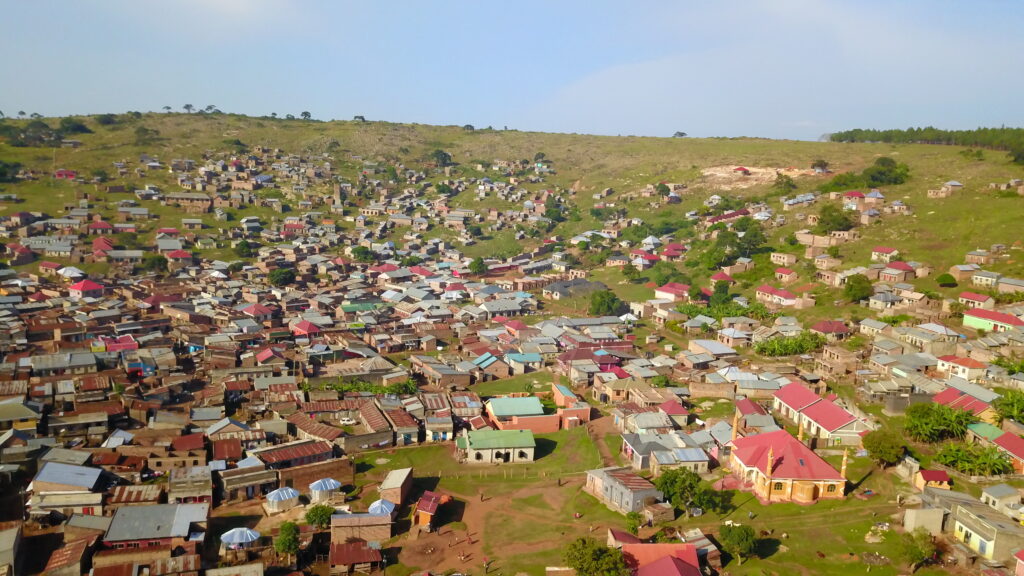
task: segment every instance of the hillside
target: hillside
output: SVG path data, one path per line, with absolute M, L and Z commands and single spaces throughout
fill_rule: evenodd
M 909 166 L 911 178 L 904 184 L 883 189 L 888 200 L 901 199 L 915 212 L 911 217 L 887 218 L 859 229 L 862 239 L 842 246 L 840 254 L 849 265 L 866 264 L 872 245 L 897 245 L 908 259 L 923 260 L 938 270 L 963 261 L 963 252 L 995 243 L 1013 244 L 1019 239 L 1018 220 L 1023 200 L 1014 193 L 990 191 L 987 184 L 1024 176 L 1024 168 L 1010 163 L 1003 152 L 985 152 L 983 159 L 967 156 L 960 147 L 913 144 L 882 144 L 723 139 L 608 137 L 366 122 L 326 122 L 247 117 L 227 114 L 173 114 L 118 115 L 114 124 L 101 126 L 95 117 L 82 119 L 91 132 L 66 137 L 81 141 L 80 148 L 18 147 L 0 143 L 0 161 L 17 164 L 40 175 L 38 180 L 0 185 L 6 193 L 18 194 L 25 202 L 0 206 L 0 211 L 43 211 L 54 217 L 83 190 L 94 191 L 94 186 L 51 179 L 52 169 L 75 170 L 87 179 L 98 169 L 112 174 L 114 161 L 136 161 L 143 153 L 163 160 L 228 155 L 239 146 L 278 148 L 288 153 L 326 155 L 338 179 L 355 183 L 364 161 L 427 171 L 428 181 L 439 181 L 445 176 L 431 166 L 431 151 L 442 149 L 452 156 L 452 178 L 504 178 L 486 168 L 496 160 L 533 159 L 539 152 L 556 173 L 544 175 L 544 182 L 522 184 L 529 191 L 548 189 L 564 192 L 567 218 L 548 233 L 532 233 L 522 241 L 514 241 L 510 228 L 496 232 L 463 249 L 467 255 L 510 256 L 552 234 L 565 238 L 602 225 L 591 213 L 595 193 L 610 187 L 616 192 L 601 201 L 649 223 L 680 222 L 712 193 L 744 200 L 761 199 L 781 215 L 780 195 L 770 184 L 776 169 L 794 168 L 797 193 L 813 191 L 830 177 L 806 170 L 815 159 L 826 159 L 833 172 L 858 171 L 885 155 Z M 688 184 L 680 203 L 651 209 L 651 200 L 635 194 L 644 186 L 664 181 Z M 177 190 L 175 175 L 163 169 L 140 177 L 112 178 L 109 184 L 125 184 L 129 190 L 151 184 L 169 192 Z M 787 224 L 766 230 L 770 246 L 798 253 L 799 247 L 786 247 L 781 239 L 803 226 L 797 219 L 798 211 L 786 212 Z M 476 209 L 513 207 L 491 196 L 479 202 L 469 190 L 451 199 L 451 206 Z M 212 231 L 234 225 L 240 216 L 276 217 L 269 209 L 248 207 L 226 223 L 202 216 Z M 928 200 L 926 191 L 954 179 L 966 185 L 956 197 Z M 1024 274 L 1024 265 L 1014 254 L 993 268 L 1007 274 Z M 163 225 L 177 225 L 181 215 L 174 207 L 152 207 Z M 112 217 L 114 210 L 109 198 L 94 193 L 101 216 Z M 689 263 L 681 268 L 696 282 L 711 272 Z M 747 180 L 729 175 L 731 166 L 748 166 L 755 174 Z M 641 286 L 620 285 L 614 271 L 602 271 L 619 291 L 635 290 Z M 286 197 L 288 183 L 256 193 Z M 681 229 L 676 239 L 687 240 L 697 234 L 692 226 Z M 433 229 L 425 236 L 452 237 L 449 230 Z M 6 125 L 22 128 L 30 121 L 7 119 Z M 138 142 L 139 127 L 156 132 Z M 227 252 L 207 249 L 204 256 L 226 257 Z M 53 127 L 58 119 L 41 119 Z M 818 205 L 801 212 L 817 213 Z M 370 200 L 357 197 L 356 206 Z M 765 249 L 755 260 L 767 258 Z M 761 280 L 753 276 L 745 285 Z

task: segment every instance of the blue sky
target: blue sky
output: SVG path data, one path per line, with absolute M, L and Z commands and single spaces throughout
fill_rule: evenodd
M 0 31 L 0 110 L 12 117 L 19 111 L 58 115 L 215 105 L 226 111 L 256 115 L 310 112 L 318 119 L 349 119 L 355 115 L 392 121 L 503 127 L 530 130 L 604 134 L 670 135 L 678 129 L 695 136 L 756 136 L 803 139 L 846 128 L 930 125 L 947 128 L 1024 124 L 1024 108 L 1018 104 L 1024 89 L 1024 4 L 1016 1 L 891 0 L 607 1 L 600 0 L 514 1 L 373 0 L 368 2 L 237 0 L 3 0 Z

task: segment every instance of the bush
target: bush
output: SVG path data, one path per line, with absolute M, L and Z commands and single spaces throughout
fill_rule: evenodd
M 955 287 L 958 285 L 956 279 L 952 275 L 948 273 L 944 273 L 936 277 L 936 283 L 941 287 Z

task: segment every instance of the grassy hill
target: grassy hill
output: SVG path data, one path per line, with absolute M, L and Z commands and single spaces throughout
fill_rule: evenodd
M 525 185 L 530 190 L 549 188 L 565 190 L 578 210 L 551 233 L 565 237 L 600 225 L 588 211 L 596 204 L 591 194 L 611 186 L 617 193 L 604 200 L 628 209 L 629 215 L 651 220 L 678 220 L 712 194 L 765 199 L 778 211 L 781 207 L 768 183 L 724 192 L 703 179 L 700 172 L 708 167 L 740 165 L 764 168 L 808 167 L 818 157 L 829 161 L 834 172 L 859 171 L 881 156 L 889 156 L 910 167 L 911 177 L 907 183 L 882 190 L 889 200 L 902 199 L 915 210 L 914 217 L 890 217 L 877 224 L 861 228 L 863 240 L 841 247 L 841 255 L 852 265 L 866 263 L 872 245 L 883 244 L 899 246 L 909 259 L 925 261 L 940 269 L 962 261 L 964 251 L 997 243 L 1014 244 L 1020 237 L 1018 225 L 1024 198 L 989 190 L 987 184 L 1024 176 L 1024 168 L 1010 163 L 1004 152 L 989 151 L 981 161 L 961 154 L 962 147 L 913 144 L 881 144 L 781 141 L 757 139 L 683 139 L 556 134 L 369 122 L 326 122 L 248 117 L 228 114 L 171 114 L 118 115 L 114 125 L 100 125 L 94 117 L 81 119 L 94 133 L 69 136 L 82 141 L 81 148 L 27 148 L 0 143 L 0 161 L 15 162 L 44 175 L 37 181 L 0 185 L 2 189 L 26 199 L 23 204 L 0 206 L 0 211 L 41 210 L 58 217 L 64 204 L 75 200 L 75 193 L 93 186 L 54 181 L 46 176 L 55 168 L 73 169 L 88 177 L 95 169 L 114 173 L 111 163 L 148 154 L 164 160 L 187 157 L 199 160 L 204 153 L 230 153 L 236 140 L 249 147 L 266 146 L 292 153 L 325 155 L 342 177 L 354 182 L 364 159 L 422 169 L 435 149 L 448 151 L 457 165 L 452 176 L 499 176 L 474 170 L 477 163 L 529 158 L 542 151 L 557 172 L 541 183 Z M 658 181 L 685 182 L 690 187 L 682 203 L 651 210 L 648 198 L 622 202 L 619 197 Z M 510 254 L 522 248 L 506 230 L 465 250 L 470 255 Z M 926 191 L 954 178 L 966 184 L 958 198 L 928 200 Z M 174 191 L 174 176 L 165 171 L 123 181 L 133 187 L 152 183 Z M 780 240 L 800 226 L 793 213 L 786 213 L 790 224 L 768 232 L 771 246 L 784 247 Z M 481 203 L 467 192 L 453 199 L 452 205 L 479 208 L 502 205 L 492 198 Z M 1013 251 L 1010 259 L 995 266 L 998 271 L 1024 275 L 1024 265 Z M 177 225 L 183 215 L 175 209 L 147 204 L 170 225 Z M 796 177 L 798 192 L 815 190 L 827 176 Z M 140 126 L 157 132 L 151 142 L 138 143 L 136 133 Z M 248 208 L 235 216 L 256 215 L 272 218 L 270 211 Z M 696 281 L 707 276 L 707 271 L 680 267 Z M 102 193 L 96 200 L 102 214 L 113 213 Z M 206 218 L 206 223 L 215 228 L 234 225 Z M 451 236 L 448 230 L 434 230 L 428 236 Z M 8 125 L 23 126 L 28 120 L 7 120 Z M 58 119 L 42 119 L 53 127 Z M 444 177 L 435 171 L 432 180 Z

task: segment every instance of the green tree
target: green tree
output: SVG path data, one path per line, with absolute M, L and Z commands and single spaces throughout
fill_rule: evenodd
M 862 274 L 854 274 L 847 278 L 843 293 L 845 298 L 852 302 L 858 302 L 872 296 L 874 292 L 873 286 L 870 280 Z
M 315 526 L 320 530 L 325 530 L 331 525 L 331 517 L 335 511 L 333 507 L 321 504 L 313 506 L 306 511 L 305 515 L 305 519 L 308 524 Z
M 996 411 L 1000 420 L 1011 420 L 1019 422 L 1024 422 L 1024 392 L 1019 390 L 1011 389 L 1002 394 L 1002 396 L 993 401 L 992 406 Z
M 442 196 L 453 196 L 453 188 L 449 185 L 445 183 L 440 183 L 435 186 L 436 193 Z
M 577 574 L 591 576 L 628 576 L 630 572 L 621 551 L 615 548 L 610 548 L 594 539 L 580 537 L 568 544 L 563 552 L 563 559 L 567 566 L 575 570 Z
M 280 525 L 278 537 L 274 541 L 274 549 L 279 554 L 284 554 L 288 556 L 290 562 L 292 556 L 298 552 L 299 548 L 299 528 L 297 524 L 293 522 L 285 522 Z
M 729 292 L 729 283 L 725 281 L 717 281 L 714 285 L 713 292 L 710 298 L 709 305 L 711 307 L 718 306 L 730 302 L 731 298 Z
M 742 564 L 743 560 L 755 554 L 757 543 L 756 534 L 750 525 L 723 525 L 720 533 L 722 546 L 728 553 L 737 559 L 738 564 Z
M 247 240 L 242 240 L 236 244 L 233 250 L 236 255 L 241 258 L 251 258 L 253 255 L 252 247 Z
M 643 520 L 639 512 L 631 511 L 626 516 L 626 528 L 629 533 L 635 536 L 639 534 L 639 529 Z
M 863 437 L 862 443 L 871 458 L 880 466 L 885 467 L 898 463 L 903 457 L 905 449 L 905 443 L 899 435 L 887 430 L 876 430 L 870 432 Z
M 483 275 L 488 271 L 488 267 L 482 257 L 477 257 L 472 260 L 468 266 L 470 272 L 475 275 Z
M 152 272 L 166 272 L 168 267 L 168 262 L 167 258 L 159 254 L 146 254 L 141 262 L 140 267 L 143 271 Z
M 663 182 L 659 182 L 655 187 L 657 193 L 662 196 L 667 196 L 671 191 L 667 185 Z
M 271 285 L 279 287 L 294 283 L 296 279 L 296 275 L 294 269 L 284 268 L 278 268 L 271 271 L 268 275 L 268 280 Z
M 104 169 L 100 168 L 94 168 L 91 172 L 92 177 L 101 182 L 109 181 L 109 176 L 108 172 Z
M 950 273 L 944 273 L 936 277 L 935 282 L 941 287 L 956 287 L 957 283 L 956 279 Z
M 239 261 L 234 261 L 229 264 L 227 269 L 229 274 L 234 274 L 242 270 L 245 264 Z
M 372 250 L 365 246 L 360 245 L 352 248 L 351 255 L 356 261 L 367 263 L 373 262 L 376 260 L 376 256 Z
M 669 469 L 657 478 L 654 483 L 657 489 L 662 492 L 665 498 L 674 508 L 688 512 L 693 507 L 701 508 L 707 510 L 721 510 L 721 503 L 714 490 L 703 484 L 699 475 L 689 469 Z
M 183 108 L 187 113 L 191 113 L 194 108 L 194 106 L 190 104 L 185 104 L 184 106 L 183 104 Z
M 629 282 L 634 283 L 638 281 L 641 277 L 641 271 L 632 264 L 630 263 L 623 266 L 622 271 L 623 275 Z
M 763 356 L 774 357 L 789 356 L 807 354 L 823 347 L 827 341 L 825 337 L 819 334 L 808 331 L 803 331 L 797 336 L 783 336 L 771 338 L 761 341 L 754 345 L 754 351 Z
M 900 535 L 899 548 L 902 558 L 907 562 L 912 574 L 926 561 L 934 556 L 936 552 L 936 546 L 932 537 L 926 528 L 922 527 L 917 527 L 913 531 Z
M 625 305 L 619 297 L 609 290 L 601 290 L 591 293 L 588 310 L 589 314 L 595 316 L 610 316 L 620 314 Z
M 301 114 L 302 119 L 306 120 L 310 120 L 311 118 L 311 113 L 307 111 L 303 111 Z
M 62 134 L 83 134 L 92 133 L 92 130 L 87 127 L 81 120 L 71 117 L 65 117 L 60 120 L 59 129 Z
M 968 425 L 977 421 L 977 417 L 968 411 L 930 402 L 911 404 L 907 409 L 905 413 L 904 429 L 908 436 L 919 441 L 932 443 L 948 439 L 962 439 L 966 434 Z
M 780 172 L 777 175 L 772 187 L 777 192 L 783 194 L 787 194 L 797 189 L 797 185 L 793 178 Z
M 431 159 L 435 162 L 437 166 L 442 168 L 450 165 L 452 160 L 451 154 L 445 151 L 440 149 L 436 149 L 430 154 Z
M 828 203 L 823 205 L 819 213 L 819 220 L 813 231 L 818 234 L 828 234 L 834 231 L 843 231 L 853 229 L 855 222 L 850 214 L 835 204 Z

